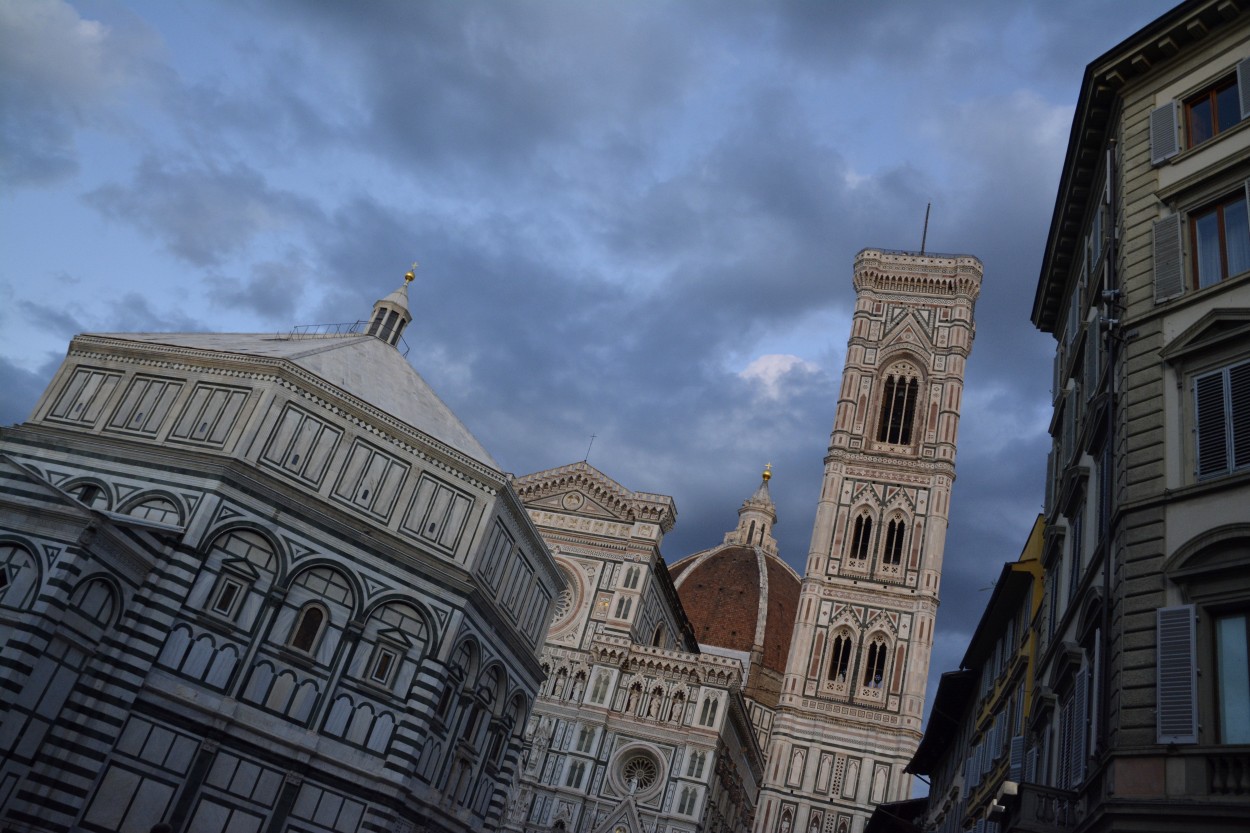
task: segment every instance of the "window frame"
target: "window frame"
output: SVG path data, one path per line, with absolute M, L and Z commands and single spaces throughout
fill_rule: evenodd
M 232 622 L 236 621 L 242 607 L 242 602 L 250 588 L 252 583 L 239 573 L 223 570 L 219 575 L 210 594 L 207 609 L 210 613 L 228 620 Z M 235 590 L 228 603 L 224 607 L 220 604 L 222 596 L 228 587 L 234 587 Z
M 1193 457 L 1192 471 L 1195 482 L 1203 482 L 1232 475 L 1250 468 L 1250 447 L 1241 450 L 1236 442 L 1240 433 L 1245 432 L 1245 439 L 1250 440 L 1250 358 L 1243 358 L 1191 373 L 1188 378 L 1193 434 L 1191 449 Z M 1200 386 L 1204 381 L 1218 378 L 1219 388 L 1218 426 L 1223 435 L 1222 466 L 1203 470 L 1203 430 L 1215 430 L 1216 414 L 1210 402 L 1203 402 Z M 1238 380 L 1246 389 L 1240 394 L 1247 399 L 1244 403 L 1237 401 L 1237 387 L 1234 381 L 1234 371 L 1245 378 Z M 1243 405 L 1244 413 L 1238 406 Z
M 393 643 L 378 641 L 374 646 L 365 669 L 364 678 L 369 682 L 387 689 L 392 689 L 405 653 L 403 649 Z M 384 674 L 380 678 L 376 673 L 381 659 L 390 656 L 391 661 Z
M 1226 209 L 1240 202 L 1247 221 L 1242 230 L 1246 236 L 1243 244 L 1250 250 L 1250 201 L 1247 197 L 1246 182 L 1238 187 L 1185 212 L 1186 225 L 1189 238 L 1189 265 L 1190 269 L 1189 290 L 1196 291 L 1209 288 L 1250 271 L 1250 265 L 1237 271 L 1231 271 L 1229 259 L 1229 241 L 1227 231 Z M 1219 266 L 1219 275 L 1204 281 L 1201 272 L 1202 262 L 1198 229 L 1199 222 L 1214 215 L 1216 225 Z
M 1207 85 L 1199 91 L 1184 98 L 1181 104 L 1186 149 L 1196 148 L 1216 138 L 1234 127 L 1242 121 L 1240 105 L 1240 91 L 1237 74 L 1232 72 Z M 1203 138 L 1195 139 L 1195 124 L 1194 109 L 1203 104 L 1210 105 L 1207 127 L 1211 132 Z M 1234 109 L 1235 118 L 1225 126 L 1221 127 L 1219 102 L 1221 94 L 1231 91 L 1231 103 Z
M 300 608 L 286 640 L 285 647 L 291 650 L 310 656 L 315 656 L 329 622 L 329 610 L 323 605 L 316 602 L 309 602 Z M 295 644 L 309 617 L 313 613 L 320 615 L 320 619 L 306 647 Z

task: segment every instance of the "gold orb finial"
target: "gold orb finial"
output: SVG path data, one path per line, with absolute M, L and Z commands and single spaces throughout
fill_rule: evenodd
M 415 278 L 415 272 L 419 266 L 419 263 L 414 261 L 409 271 L 404 274 L 405 284 L 411 283 Z
M 770 480 L 772 475 L 771 471 L 772 467 L 771 463 L 767 463 L 762 474 L 762 479 L 766 482 Z

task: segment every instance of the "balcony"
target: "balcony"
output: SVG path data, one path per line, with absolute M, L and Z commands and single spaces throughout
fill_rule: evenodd
M 1075 792 L 1026 783 L 1019 785 L 1014 800 L 1001 824 L 1001 829 L 1013 833 L 1060 833 L 1064 831 L 1075 830 L 1085 813 L 1084 805 Z

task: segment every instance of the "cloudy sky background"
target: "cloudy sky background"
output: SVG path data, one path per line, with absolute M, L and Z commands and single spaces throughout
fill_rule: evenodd
M 851 262 L 862 247 L 918 249 L 926 203 L 933 202 L 928 250 L 978 255 L 986 266 L 962 419 L 956 483 L 932 678 L 957 666 L 1002 562 L 1016 558 L 1042 501 L 1052 340 L 1033 330 L 1028 316 L 1083 66 L 1173 5 L 1171 0 L 899 2 L 297 2 L 148 2 L 5 0 L 0 18 L 0 425 L 24 421 L 75 333 L 87 331 L 287 331 L 292 325 L 359 320 L 418 259 L 408 357 L 507 470 L 520 474 L 581 460 L 594 433 L 590 462 L 629 488 L 674 495 L 680 520 L 663 547 L 669 561 L 718 543 L 770 461 L 783 556 L 803 569 L 853 304 Z

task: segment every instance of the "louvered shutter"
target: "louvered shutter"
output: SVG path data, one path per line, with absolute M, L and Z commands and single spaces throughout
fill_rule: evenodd
M 1071 769 L 1070 771 L 1072 738 L 1072 701 L 1070 696 L 1062 705 L 1060 709 L 1057 785 L 1061 789 L 1068 789 L 1070 785 Z
M 1192 604 L 1157 609 L 1157 743 L 1191 744 L 1197 742 L 1197 717 L 1195 643 L 1195 608 Z
M 1179 295 L 1183 292 L 1183 265 L 1181 251 L 1181 216 L 1177 213 L 1153 222 L 1153 256 L 1155 291 L 1155 302 L 1159 303 Z
M 1008 780 L 1019 783 L 1023 780 L 1024 757 L 1024 749 L 1025 739 L 1021 734 L 1011 738 L 1010 745 Z
M 1224 369 L 1194 378 L 1195 418 L 1196 475 L 1200 478 L 1226 472 L 1229 462 L 1225 396 Z
M 1178 121 L 1179 104 L 1175 100 L 1151 111 L 1150 122 L 1151 161 L 1156 167 L 1180 152 Z
M 1086 762 L 1088 754 L 1087 740 L 1088 736 L 1088 697 L 1089 675 L 1088 668 L 1082 668 L 1076 675 L 1073 703 L 1074 716 L 1073 721 L 1073 733 L 1071 773 L 1073 786 L 1078 785 L 1084 781 Z
M 1025 757 L 1024 778 L 1024 783 L 1037 783 L 1037 769 L 1040 751 L 1036 746 L 1029 749 Z
M 1245 59 L 1238 63 L 1236 70 L 1237 81 L 1239 89 L 1240 107 L 1242 119 L 1250 117 L 1250 59 Z
M 1229 368 L 1229 420 L 1232 443 L 1232 465 L 1235 469 L 1250 465 L 1250 362 Z

